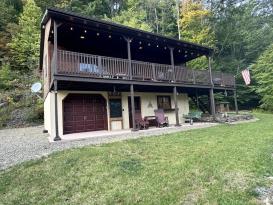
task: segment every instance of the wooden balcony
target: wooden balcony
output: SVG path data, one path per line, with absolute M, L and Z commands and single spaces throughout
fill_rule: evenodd
M 58 49 L 56 74 L 60 75 L 84 77 L 104 79 L 117 79 L 121 80 L 144 81 L 154 82 L 177 83 L 195 85 L 211 85 L 209 71 L 207 70 L 196 70 L 187 68 L 183 66 L 174 66 L 174 68 L 170 65 L 151 63 L 132 60 L 130 66 L 130 61 L 126 59 L 122 59 L 88 54 L 74 52 L 61 50 Z M 220 72 L 213 72 L 212 75 L 214 86 L 221 87 L 226 87 L 233 88 L 235 84 L 235 80 L 233 75 Z

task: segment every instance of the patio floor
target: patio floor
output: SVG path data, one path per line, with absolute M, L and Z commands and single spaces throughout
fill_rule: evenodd
M 207 123 L 201 122 L 203 123 L 194 123 L 193 125 L 187 124 L 182 124 L 182 126 L 176 127 L 177 126 L 161 127 L 163 128 L 152 127 L 148 129 L 144 130 L 134 131 L 128 130 L 124 130 L 106 131 L 108 130 L 98 131 L 86 132 L 69 134 L 63 135 L 61 137 L 62 141 L 80 140 L 85 139 L 94 139 L 100 138 L 100 141 L 105 141 L 103 140 L 109 141 L 107 140 L 113 141 L 125 139 L 137 138 L 141 136 L 144 136 L 159 135 L 171 133 L 188 130 L 193 129 L 204 128 L 214 126 L 218 124 L 216 123 Z

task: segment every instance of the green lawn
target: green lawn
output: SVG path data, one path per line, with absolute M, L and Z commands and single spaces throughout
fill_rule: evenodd
M 165 204 L 237 204 L 257 204 L 258 202 L 253 191 L 255 187 L 269 185 L 265 177 L 273 175 L 273 115 L 267 114 L 256 114 L 260 120 L 256 122 L 234 125 L 222 125 L 205 129 L 195 130 L 162 136 L 131 140 L 98 146 L 90 146 L 83 148 L 66 150 L 42 159 L 24 163 L 6 171 L 0 172 L 0 203 L 7 204 Z

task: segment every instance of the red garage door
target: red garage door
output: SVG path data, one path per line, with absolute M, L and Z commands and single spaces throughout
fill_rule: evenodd
M 64 118 L 63 125 L 63 129 L 64 134 L 82 132 L 101 130 L 107 130 L 107 118 L 106 101 L 101 95 L 91 94 L 70 94 L 64 99 L 63 108 L 64 112 L 63 114 Z

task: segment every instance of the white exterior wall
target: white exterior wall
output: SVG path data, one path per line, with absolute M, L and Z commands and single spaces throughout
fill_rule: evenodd
M 134 96 L 140 96 L 141 104 L 141 109 L 142 117 L 147 116 L 154 116 L 154 110 L 158 109 L 157 104 L 157 96 L 163 95 L 166 96 L 171 96 L 171 100 L 172 108 L 176 107 L 174 104 L 173 93 L 144 93 L 136 92 Z M 107 92 L 95 91 L 58 91 L 57 98 L 58 96 L 58 118 L 59 134 L 62 139 L 63 132 L 63 101 L 69 93 L 96 94 L 100 94 L 106 99 L 107 105 L 108 130 L 110 130 L 109 105 L 108 95 Z M 54 92 L 49 92 L 44 102 L 44 126 L 50 135 L 50 140 L 53 141 L 55 134 L 55 105 L 54 107 L 55 97 Z M 179 113 L 179 119 L 180 123 L 184 123 L 183 114 L 189 113 L 189 105 L 188 98 L 187 94 L 180 94 L 177 96 Z M 128 96 L 130 96 L 130 92 L 122 92 L 122 107 L 123 129 L 129 129 L 129 119 L 128 100 Z M 176 123 L 175 115 L 175 111 L 164 112 L 168 117 L 170 125 Z M 153 107 L 147 107 L 150 103 Z M 114 127 L 121 127 L 119 126 L 113 126 L 113 129 L 117 129 Z
M 157 96 L 171 96 L 171 105 L 174 110 L 175 106 L 174 103 L 173 94 L 171 93 L 143 93 L 137 92 L 133 95 L 135 96 L 139 96 L 140 97 L 141 105 L 141 111 L 142 117 L 149 116 L 154 116 L 155 114 L 153 110 L 158 109 L 157 104 Z M 187 94 L 179 94 L 177 97 L 178 106 L 179 112 L 179 122 L 182 123 L 184 122 L 183 115 L 184 114 L 188 114 L 189 110 L 189 105 L 188 98 Z M 124 129 L 129 129 L 129 119 L 128 96 L 130 96 L 130 92 L 125 92 L 123 93 L 122 94 L 122 98 L 123 118 L 123 123 Z M 167 111 L 169 112 L 165 112 L 165 114 L 168 118 L 170 124 L 176 124 L 175 111 Z M 148 106 L 151 102 L 152 107 L 148 107 Z

